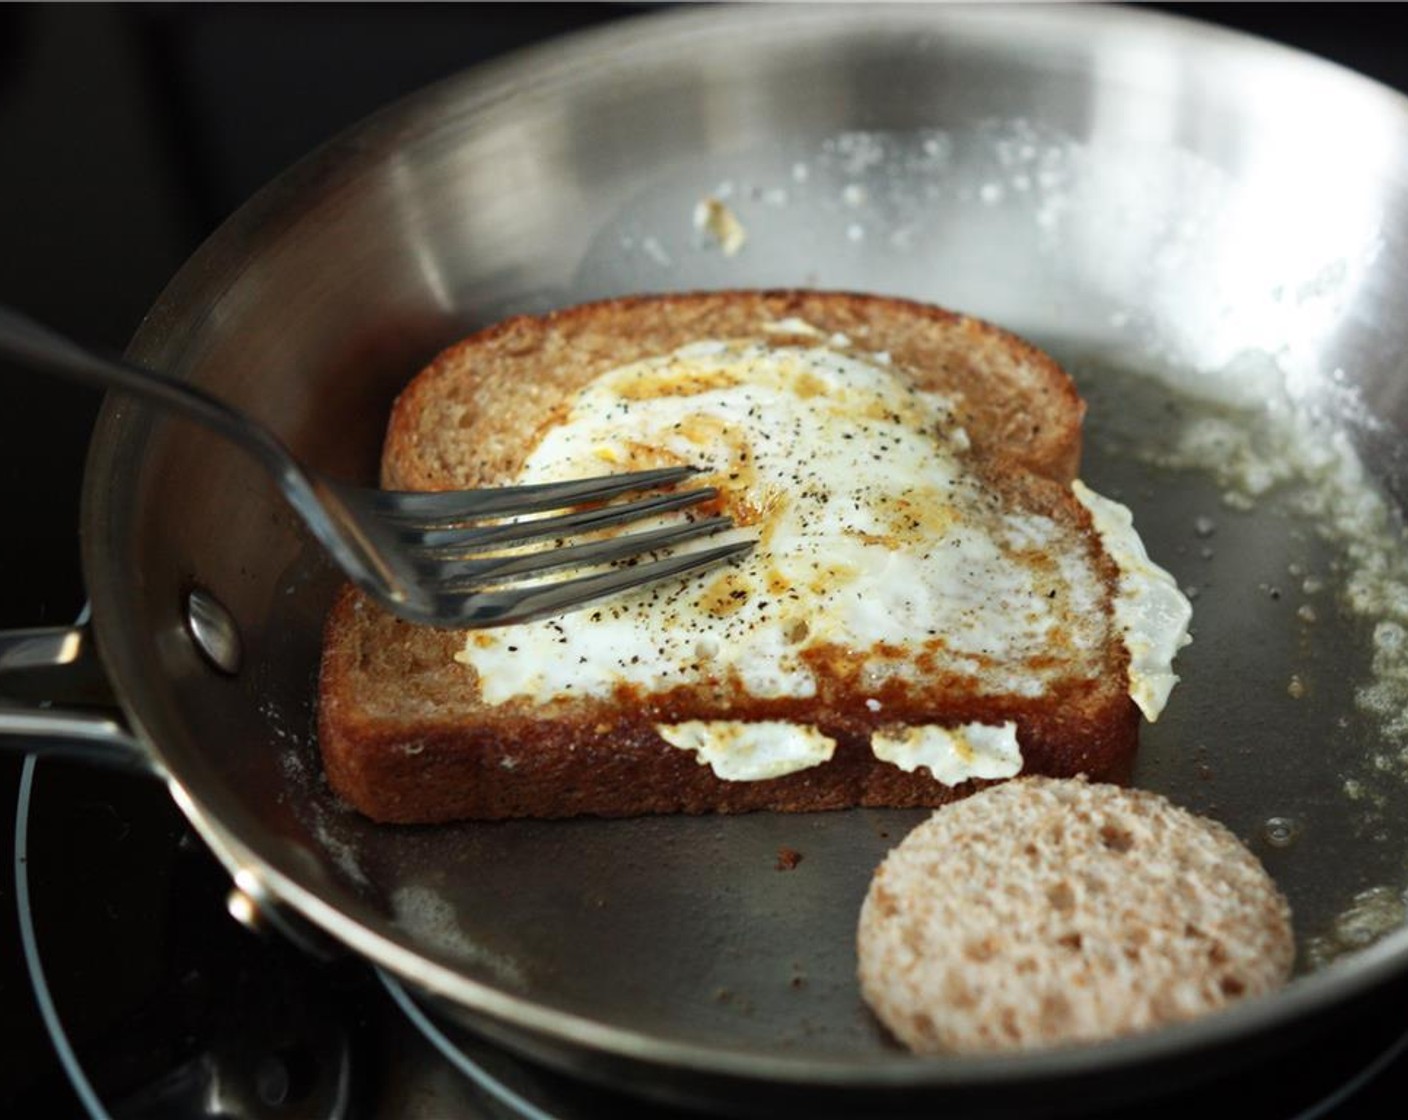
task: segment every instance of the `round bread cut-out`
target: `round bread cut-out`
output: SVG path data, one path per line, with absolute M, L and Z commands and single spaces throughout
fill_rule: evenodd
M 1288 904 L 1255 856 L 1223 825 L 1188 812 L 1154 793 L 1076 780 L 1025 778 L 994 786 L 938 811 L 891 852 L 877 870 L 862 908 L 858 933 L 859 975 L 863 996 L 892 1034 L 917 1053 L 980 1053 L 1031 1049 L 1114 1038 L 1191 1018 L 1278 988 L 1290 974 L 1295 952 Z

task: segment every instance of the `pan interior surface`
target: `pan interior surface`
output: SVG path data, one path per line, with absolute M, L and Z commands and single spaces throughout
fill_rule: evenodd
M 1130 507 L 1150 552 L 1194 598 L 1194 631 L 1169 710 L 1143 733 L 1137 783 L 1226 822 L 1262 859 L 1290 898 L 1300 941 L 1299 1009 L 1335 998 L 1324 965 L 1352 977 L 1358 949 L 1378 967 L 1402 967 L 1408 829 L 1408 564 L 1401 532 L 1408 328 L 1395 303 L 1408 278 L 1408 107 L 1372 83 L 1278 48 L 1133 11 L 900 7 L 692 11 L 584 37 L 437 87 L 372 119 L 272 184 L 208 244 L 165 294 L 132 347 L 135 356 L 189 376 L 264 418 L 314 466 L 370 478 L 390 397 L 439 348 L 498 317 L 623 293 L 733 287 L 820 287 L 910 296 L 990 319 L 1048 349 L 1072 372 L 1089 404 L 1083 478 Z M 964 1061 L 917 1063 L 898 1051 L 862 1005 L 854 977 L 854 921 L 873 867 L 925 814 L 868 810 L 827 814 L 377 827 L 337 803 L 323 784 L 316 752 L 314 696 L 321 618 L 338 581 L 254 468 L 197 434 L 119 402 L 107 409 L 90 462 L 85 553 L 101 644 L 134 723 L 157 747 L 197 825 L 232 866 L 252 867 L 293 908 L 409 979 L 514 1028 L 644 1058 L 685 1054 L 693 1064 L 783 1076 L 791 1061 L 912 1084 L 962 1075 Z M 180 604 L 192 586 L 210 589 L 240 621 L 248 667 L 233 679 L 211 672 L 183 637 Z M 732 254 L 694 220 L 706 198 L 728 208 L 747 235 Z M 1279 1017 L 1271 1002 L 1229 1022 L 1263 1026 Z M 1190 1045 L 1229 1028 L 1200 1024 L 1178 1036 Z

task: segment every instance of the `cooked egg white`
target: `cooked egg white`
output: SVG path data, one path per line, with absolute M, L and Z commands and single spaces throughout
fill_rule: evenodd
M 726 257 L 735 256 L 743 247 L 747 239 L 746 229 L 731 209 L 719 199 L 711 196 L 702 200 L 696 205 L 693 216 L 695 228 L 710 234 Z
M 737 781 L 761 780 L 779 777 L 829 761 L 835 751 L 836 741 L 812 727 L 779 721 L 689 721 L 684 723 L 657 725 L 658 733 L 671 745 L 696 752 L 700 763 L 709 765 L 718 778 Z
M 872 748 L 876 757 L 910 772 L 922 767 L 927 769 L 935 779 L 947 785 L 954 786 L 974 778 L 995 779 L 1012 777 L 1021 772 L 1022 760 L 1014 722 L 1009 721 L 997 726 L 971 723 L 952 728 L 925 725 L 878 731 L 872 735 Z
M 836 338 L 813 341 L 788 323 L 789 341 L 709 340 L 607 372 L 588 384 L 541 434 L 517 480 L 526 484 L 683 462 L 705 469 L 699 483 L 718 485 L 737 537 L 755 537 L 759 544 L 741 560 L 552 619 L 470 633 L 457 659 L 475 668 L 486 704 L 660 692 L 676 685 L 719 684 L 760 700 L 813 697 L 817 692 L 816 660 L 851 659 L 867 691 L 892 680 L 920 683 L 955 673 L 982 694 L 1040 697 L 1054 677 L 1097 671 L 1104 631 L 1102 582 L 1085 540 L 1051 519 L 1004 508 L 967 468 L 968 439 L 945 395 L 916 389 L 878 358 L 858 353 Z M 727 722 L 661 726 L 661 735 L 739 780 L 776 776 L 776 766 L 813 766 L 824 760 L 814 740 L 770 729 L 748 738 Z M 974 741 L 972 731 L 919 730 L 917 738 L 876 744 L 898 764 L 925 765 L 957 782 L 995 765 L 1011 767 L 1016 745 L 984 747 L 967 760 L 952 734 Z
M 1088 510 L 1107 551 L 1120 569 L 1120 580 L 1114 604 L 1115 618 L 1131 657 L 1128 671 L 1131 696 L 1150 723 L 1158 719 L 1178 678 L 1171 667 L 1178 651 L 1190 642 L 1191 604 L 1170 574 L 1150 561 L 1144 545 L 1134 529 L 1132 513 L 1127 507 L 1098 494 L 1077 480 L 1071 484 L 1076 497 Z

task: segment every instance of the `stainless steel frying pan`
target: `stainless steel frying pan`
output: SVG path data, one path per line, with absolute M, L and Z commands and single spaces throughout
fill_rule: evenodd
M 322 784 L 311 727 L 320 623 L 336 579 L 254 466 L 200 434 L 117 397 L 107 403 L 91 450 L 81 529 L 95 640 L 125 722 L 5 709 L 2 726 L 92 742 L 152 767 L 249 897 L 376 962 L 472 1029 L 553 1065 L 660 1097 L 759 1112 L 784 1101 L 816 1111 L 989 1110 L 1061 1092 L 1134 1096 L 1314 1025 L 1408 967 L 1402 893 L 1408 877 L 1408 569 L 1397 526 L 1408 416 L 1408 101 L 1353 74 L 1268 44 L 1139 11 L 1070 7 L 707 7 L 649 17 L 537 49 L 430 89 L 353 129 L 281 177 L 228 221 L 171 283 L 131 344 L 132 357 L 190 378 L 263 419 L 317 468 L 370 479 L 390 397 L 439 348 L 497 317 L 626 292 L 743 286 L 815 286 L 903 294 L 986 316 L 1054 351 L 1090 399 L 1085 477 L 1131 506 L 1151 552 L 1196 595 L 1195 634 L 1170 711 L 1145 733 L 1138 781 L 1229 823 L 1262 857 L 1291 898 L 1302 942 L 1302 973 L 1285 993 L 1184 1027 L 1114 1044 L 1000 1059 L 912 1059 L 889 1041 L 861 1005 L 853 978 L 853 924 L 871 869 L 919 816 L 895 812 L 375 828 L 335 802 Z M 747 231 L 742 250 L 729 255 L 693 219 L 706 196 L 727 205 Z M 9 661 L 61 660 L 79 647 L 49 635 L 7 645 Z M 777 869 L 782 845 L 803 853 L 795 870 Z

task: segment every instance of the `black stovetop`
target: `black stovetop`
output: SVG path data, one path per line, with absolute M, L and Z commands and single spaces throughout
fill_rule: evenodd
M 45 1016 L 55 1015 L 93 1092 L 113 1116 L 209 1116 L 222 1099 L 228 1115 L 510 1116 L 458 1070 L 401 1004 L 405 997 L 361 963 L 311 961 L 279 941 L 248 934 L 225 913 L 226 880 L 160 788 L 141 779 L 49 761 L 24 774 L 17 759 L 3 756 L 0 773 L 0 1116 L 84 1116 L 88 1111 Z M 634 11 L 627 5 L 173 6 L 0 6 L 0 298 L 93 343 L 119 350 L 165 282 L 215 225 L 268 178 L 331 134 L 400 94 L 520 44 Z M 83 607 L 75 530 L 83 454 L 98 395 L 0 366 L 0 508 L 8 512 L 0 556 L 0 627 L 65 624 Z M 1408 1096 L 1408 1006 L 1402 990 L 1366 1002 L 1350 1021 L 1266 1064 L 1139 1108 L 1140 1116 L 1176 1116 L 1220 1102 L 1251 1116 L 1398 1117 Z M 1279 38 L 1408 91 L 1408 58 L 1385 10 L 1351 5 L 1160 5 Z M 522 1070 L 501 1055 L 454 1035 L 479 1062 L 561 1116 L 625 1115 L 633 1110 L 611 1098 Z M 36 997 L 21 944 L 20 901 L 43 963 L 47 994 Z M 18 899 L 11 873 L 16 809 L 21 810 L 28 900 Z

